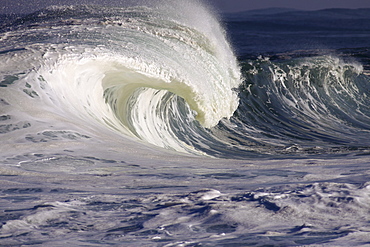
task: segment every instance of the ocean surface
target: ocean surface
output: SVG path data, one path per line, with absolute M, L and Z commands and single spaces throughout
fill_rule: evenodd
M 218 14 L 209 7 L 196 1 L 171 1 L 164 4 L 117 6 L 82 5 L 78 6 L 53 5 L 27 14 L 1 14 L 0 26 L 0 246 L 284 246 L 364 246 L 370 244 L 370 9 L 330 9 L 315 11 L 302 11 L 290 9 L 268 9 L 229 14 Z

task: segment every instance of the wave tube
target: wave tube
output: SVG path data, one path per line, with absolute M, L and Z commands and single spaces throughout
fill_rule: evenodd
M 38 72 L 53 91 L 59 102 L 75 115 L 88 121 L 92 118 L 116 130 L 134 135 L 147 142 L 163 147 L 187 152 L 195 149 L 179 140 L 177 131 L 182 130 L 196 134 L 200 128 L 209 128 L 214 126 L 223 118 L 230 118 L 238 106 L 238 96 L 234 89 L 240 85 L 240 72 L 234 55 L 216 18 L 203 6 L 195 2 L 180 3 L 183 7 L 155 7 L 106 8 L 86 6 L 51 7 L 33 15 L 32 20 L 33 24 L 40 22 L 39 28 L 52 29 L 58 24 L 56 31 L 49 31 L 46 40 L 59 41 L 46 49 L 43 63 Z M 189 123 L 195 120 L 202 126 L 195 124 L 193 129 L 189 129 Z M 194 19 L 194 15 L 198 15 L 198 21 Z

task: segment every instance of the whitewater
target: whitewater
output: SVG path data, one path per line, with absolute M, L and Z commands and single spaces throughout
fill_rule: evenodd
M 0 246 L 267 246 L 358 246 L 370 244 L 370 182 L 369 155 L 370 151 L 369 62 L 368 26 L 356 24 L 367 18 L 368 10 L 326 10 L 311 13 L 288 10 L 272 12 L 254 12 L 221 16 L 204 3 L 197 1 L 157 1 L 122 5 L 51 5 L 26 14 L 6 13 L 0 18 Z M 350 22 L 338 29 L 337 20 Z M 309 46 L 299 41 L 307 38 L 308 34 L 311 41 Z M 326 21 L 326 26 L 316 25 Z

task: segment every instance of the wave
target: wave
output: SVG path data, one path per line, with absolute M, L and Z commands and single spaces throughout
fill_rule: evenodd
M 49 7 L 15 21 L 3 40 L 13 49 L 21 44 L 24 49 L 31 52 L 32 60 L 41 55 L 40 64 L 34 61 L 35 71 L 33 80 L 36 84 L 42 82 L 44 89 L 57 107 L 67 109 L 69 113 L 88 122 L 92 119 L 126 135 L 133 135 L 147 142 L 163 147 L 187 152 L 195 150 L 178 140 L 177 132 L 184 130 L 196 133 L 196 129 L 213 127 L 223 118 L 231 117 L 238 105 L 237 93 L 233 89 L 240 85 L 240 71 L 234 55 L 216 18 L 203 6 L 195 2 L 182 3 L 178 1 L 176 9 L 181 5 L 181 13 L 170 6 L 137 7 L 57 6 Z M 187 130 L 189 124 L 194 125 L 195 130 Z
M 224 30 L 210 10 L 196 1 L 183 3 L 179 1 L 175 5 L 161 5 L 126 7 L 76 6 L 53 6 L 14 20 L 2 27 L 2 78 L 0 86 L 10 90 L 1 92 L 1 103 L 23 110 L 16 119 L 10 114 L 1 116 L 7 121 L 11 118 L 20 120 L 12 124 L 1 125 L 1 133 L 9 133 L 21 129 L 29 129 L 35 124 L 23 119 L 33 119 L 37 122 L 48 122 L 51 127 L 62 122 L 98 132 L 113 132 L 122 139 L 137 140 L 180 152 L 206 155 L 225 158 L 243 158 L 292 155 L 348 154 L 355 150 L 356 154 L 366 154 L 369 149 L 370 114 L 368 94 L 369 77 L 364 73 L 362 64 L 327 55 L 271 60 L 267 58 L 247 59 L 238 62 L 226 37 Z M 70 131 L 60 130 L 63 136 L 71 135 L 75 138 L 90 138 L 76 130 Z M 26 140 L 36 140 L 26 132 Z

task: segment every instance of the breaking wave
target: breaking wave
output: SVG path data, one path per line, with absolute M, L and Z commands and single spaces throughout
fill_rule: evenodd
M 186 153 L 204 154 L 227 158 L 242 158 L 269 154 L 276 155 L 288 154 L 293 155 L 349 153 L 354 150 L 361 153 L 368 152 L 369 146 L 370 115 L 368 94 L 369 77 L 363 71 L 363 66 L 354 61 L 346 61 L 335 56 L 320 56 L 272 61 L 266 58 L 237 61 L 227 40 L 224 30 L 210 10 L 196 2 L 179 3 L 175 9 L 171 5 L 124 7 L 72 6 L 53 6 L 29 15 L 20 17 L 2 27 L 2 41 L 5 45 L 1 52 L 3 66 L 1 87 L 10 87 L 16 84 L 22 92 L 27 94 L 12 100 L 6 90 L 2 92 L 2 102 L 15 106 L 32 105 L 30 116 L 40 122 L 46 114 L 36 116 L 34 112 L 49 112 L 63 117 L 63 121 L 101 132 L 108 130 L 129 138 L 135 138 L 160 147 Z M 15 125 L 3 125 L 3 133 L 30 126 L 30 122 L 19 122 Z M 54 121 L 60 121 L 54 116 Z

